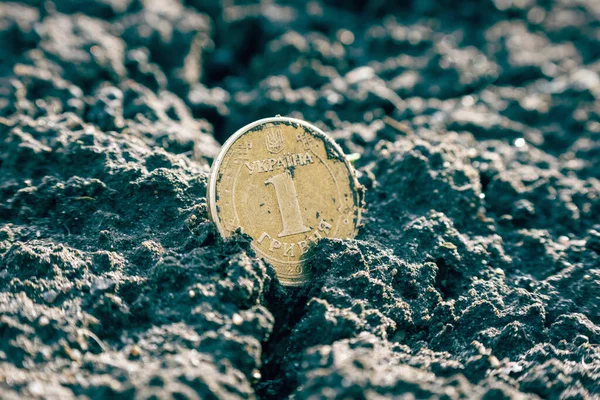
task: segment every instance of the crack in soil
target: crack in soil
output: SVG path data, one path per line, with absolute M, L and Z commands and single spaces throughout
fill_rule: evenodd
M 290 375 L 286 368 L 290 361 L 291 354 L 288 353 L 291 333 L 304 314 L 309 291 L 306 286 L 299 288 L 283 288 L 267 297 L 268 307 L 275 319 L 274 329 L 268 341 L 263 346 L 261 374 L 261 380 L 256 386 L 257 397 L 264 400 L 279 399 L 284 398 L 291 394 L 297 386 L 297 381 L 295 376 Z

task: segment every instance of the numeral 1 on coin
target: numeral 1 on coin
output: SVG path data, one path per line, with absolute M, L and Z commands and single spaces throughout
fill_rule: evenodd
M 265 181 L 265 184 L 271 184 L 274 186 L 283 225 L 283 229 L 277 236 L 282 237 L 309 231 L 311 228 L 304 226 L 298 201 L 298 197 L 294 183 L 290 173 L 287 171 L 271 177 Z

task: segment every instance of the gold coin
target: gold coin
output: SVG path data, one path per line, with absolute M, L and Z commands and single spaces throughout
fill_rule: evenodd
M 310 257 L 309 249 L 321 238 L 351 238 L 355 236 L 361 215 L 362 190 L 356 179 L 353 169 L 339 146 L 318 128 L 304 121 L 279 116 L 256 121 L 242 128 L 227 140 L 212 167 L 209 180 L 208 197 L 210 213 L 221 235 L 228 238 L 238 227 L 253 239 L 251 245 L 258 255 L 273 265 L 279 279 L 285 286 L 300 286 L 311 277 L 305 266 Z

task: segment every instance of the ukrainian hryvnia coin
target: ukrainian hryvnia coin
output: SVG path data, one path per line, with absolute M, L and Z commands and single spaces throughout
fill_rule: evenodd
M 281 282 L 287 286 L 300 286 L 310 278 L 306 263 L 310 256 L 309 249 L 321 238 L 350 238 L 355 235 L 361 214 L 362 194 L 352 168 L 339 147 L 319 129 L 309 123 L 292 118 L 276 117 L 256 121 L 237 131 L 224 145 L 212 168 L 209 182 L 208 199 L 211 216 L 221 234 L 226 237 L 239 228 L 253 239 L 252 246 L 256 253 L 273 265 Z

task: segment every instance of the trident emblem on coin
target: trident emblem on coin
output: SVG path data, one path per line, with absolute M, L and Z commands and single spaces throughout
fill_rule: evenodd
M 281 129 L 279 126 L 274 125 L 265 129 L 265 141 L 266 149 L 271 153 L 275 154 L 280 152 L 284 147 L 282 134 Z

